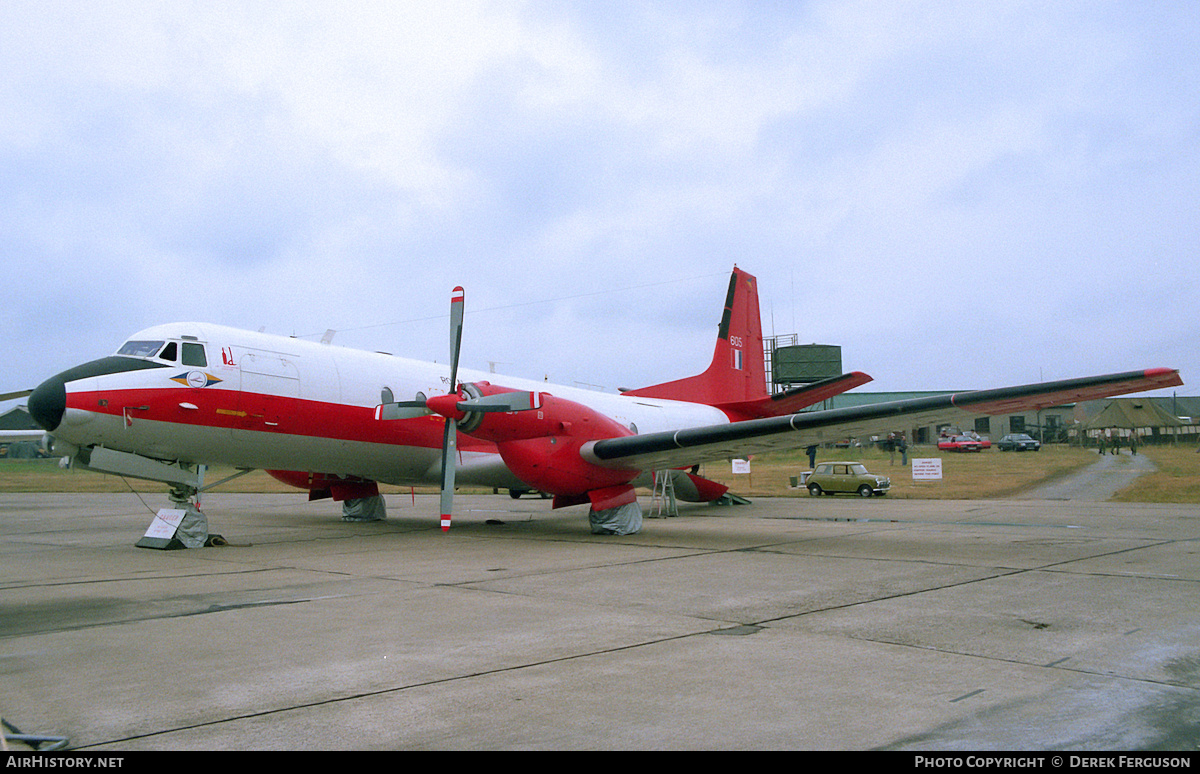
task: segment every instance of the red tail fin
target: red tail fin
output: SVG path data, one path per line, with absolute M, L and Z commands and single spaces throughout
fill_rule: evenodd
M 625 392 L 626 395 L 678 400 L 707 404 L 722 409 L 733 421 L 790 414 L 872 380 L 870 376 L 858 371 L 797 387 L 773 395 L 768 392 L 764 360 L 764 350 L 756 278 L 734 266 L 712 360 L 707 370 L 695 376 Z
M 695 376 L 629 391 L 626 395 L 698 402 L 720 407 L 728 405 L 759 401 L 768 397 L 763 356 L 763 343 L 756 278 L 734 266 L 712 360 L 707 370 Z

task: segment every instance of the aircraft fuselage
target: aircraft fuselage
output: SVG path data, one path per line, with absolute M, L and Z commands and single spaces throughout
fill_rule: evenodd
M 309 471 L 403 485 L 437 483 L 444 419 L 436 414 L 395 421 L 378 421 L 375 409 L 389 394 L 400 400 L 448 394 L 449 366 L 204 323 L 170 323 L 136 332 L 117 355 L 77 367 L 43 383 L 30 398 L 30 413 L 60 441 L 77 447 L 100 446 L 163 460 L 276 470 Z M 459 383 L 488 382 L 508 388 L 545 393 L 582 404 L 636 434 L 729 422 L 721 410 L 698 403 L 619 395 L 465 370 L 459 371 Z M 458 482 L 506 489 L 526 485 L 507 468 L 493 443 L 460 432 Z

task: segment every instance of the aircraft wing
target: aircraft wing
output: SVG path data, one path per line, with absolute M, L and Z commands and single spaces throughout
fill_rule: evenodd
M 0 443 L 13 443 L 33 441 L 39 441 L 47 435 L 44 430 L 0 430 Z M 32 394 L 32 390 L 22 390 L 0 394 L 0 402 L 27 397 Z
M 45 430 L 0 430 L 0 443 L 10 443 L 36 441 L 41 441 L 46 435 Z
M 604 467 L 656 470 L 684 467 L 706 461 L 736 458 L 772 451 L 794 449 L 850 437 L 856 437 L 940 421 L 952 421 L 982 414 L 999 415 L 1183 384 L 1176 369 L 1154 369 L 1003 388 L 932 396 L 860 406 L 809 412 L 673 431 L 593 441 L 582 449 L 586 456 Z

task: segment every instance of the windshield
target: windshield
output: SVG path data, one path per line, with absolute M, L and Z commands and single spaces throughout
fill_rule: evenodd
M 154 340 L 129 340 L 118 351 L 116 355 L 140 358 L 154 358 L 174 362 L 181 362 L 184 366 L 207 367 L 207 360 L 205 347 L 202 343 L 185 341 L 181 345 L 174 341 Z
M 117 354 L 134 357 L 154 357 L 163 346 L 165 341 L 148 341 L 132 340 L 127 342 L 118 350 Z

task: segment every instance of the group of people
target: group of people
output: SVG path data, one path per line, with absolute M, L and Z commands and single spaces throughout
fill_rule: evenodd
M 1119 433 L 1112 433 L 1111 429 L 1106 429 L 1097 436 L 1098 448 L 1099 455 L 1105 455 L 1106 453 L 1119 454 L 1122 441 L 1122 439 Z M 1129 437 L 1129 444 L 1131 455 L 1137 455 L 1138 438 L 1137 431 L 1132 431 Z
M 887 444 L 890 454 L 890 464 L 894 465 L 895 461 L 895 454 L 898 450 L 902 457 L 902 465 L 906 467 L 908 463 L 907 452 L 907 444 L 904 432 L 890 432 L 887 438 Z
M 890 463 L 894 466 L 896 452 L 899 451 L 902 458 L 902 465 L 908 466 L 907 448 L 907 444 L 904 432 L 892 432 L 888 434 L 886 446 L 890 454 Z M 815 464 L 818 445 L 814 444 L 807 447 L 806 451 L 808 456 L 810 468 L 814 468 Z

